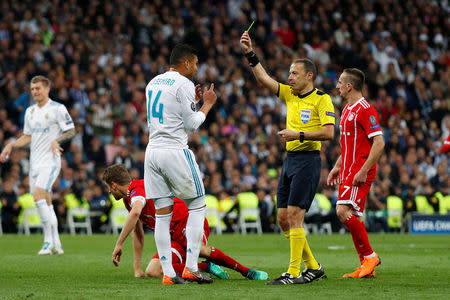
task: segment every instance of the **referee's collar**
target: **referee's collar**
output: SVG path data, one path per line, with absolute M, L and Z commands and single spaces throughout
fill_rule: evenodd
M 316 88 L 313 88 L 311 91 L 304 94 L 298 95 L 299 98 L 304 98 L 308 96 L 316 90 Z

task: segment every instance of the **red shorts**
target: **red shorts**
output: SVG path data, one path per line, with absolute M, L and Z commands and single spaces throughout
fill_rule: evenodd
M 352 186 L 353 176 L 339 186 L 339 195 L 337 203 L 339 205 L 351 205 L 353 208 L 353 213 L 357 216 L 362 216 L 365 207 L 365 203 L 366 199 L 371 187 L 372 182 L 366 182 L 358 186 Z
M 171 240 L 172 258 L 172 264 L 175 263 L 185 263 L 186 259 L 186 245 L 187 243 L 186 238 L 183 230 L 183 234 L 178 236 L 183 236 L 177 241 L 173 240 L 172 242 Z M 207 245 L 208 239 L 210 232 L 210 228 L 205 218 L 204 228 L 203 241 L 203 245 Z M 153 259 L 159 259 L 159 256 L 157 252 L 152 258 Z

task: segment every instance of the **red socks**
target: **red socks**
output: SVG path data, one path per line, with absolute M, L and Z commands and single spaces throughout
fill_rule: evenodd
M 354 236 L 353 235 L 352 233 L 352 237 L 355 248 L 357 250 L 358 254 L 361 264 L 362 265 L 364 259 L 364 255 L 362 255 L 358 248 L 358 244 Z
M 214 247 L 211 247 L 211 253 L 209 257 L 207 259 L 215 264 L 229 268 L 239 272 L 244 276 L 246 275 L 249 269 L 249 268 L 245 267 L 232 258 L 223 253 L 222 251 Z
M 214 247 L 211 247 L 211 254 L 207 259 L 215 264 L 229 268 L 241 273 L 244 277 L 250 269 L 242 265 L 232 258 L 223 253 L 222 251 Z M 184 263 L 173 263 L 173 267 L 177 275 L 180 277 L 184 269 L 185 265 Z M 198 264 L 199 270 L 206 271 L 207 267 L 206 261 Z
M 183 263 L 173 263 L 172 265 L 174 269 L 176 274 L 181 277 L 182 275 L 182 273 L 185 267 L 185 264 Z
M 198 263 L 198 269 L 202 271 L 207 272 L 207 263 L 205 262 L 200 262 L 202 263 Z
M 355 247 L 360 257 L 360 259 L 373 253 L 364 224 L 357 219 L 355 215 L 352 214 L 351 217 L 347 218 L 344 222 L 344 224 L 348 229 L 351 232 Z
M 185 267 L 185 263 L 173 263 L 173 267 L 177 275 L 181 277 L 184 269 Z M 207 271 L 207 266 L 206 262 L 200 262 L 202 263 L 198 263 L 198 269 L 205 272 Z

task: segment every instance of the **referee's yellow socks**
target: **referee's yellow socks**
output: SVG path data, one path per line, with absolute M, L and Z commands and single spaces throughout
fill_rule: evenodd
M 305 243 L 304 245 L 302 257 L 306 268 L 311 269 L 318 269 L 319 267 L 319 265 L 315 259 L 312 253 L 306 238 L 305 239 Z
M 287 272 L 293 276 L 298 277 L 300 273 L 300 268 L 302 256 L 306 239 L 304 228 L 294 228 L 290 230 L 289 234 L 290 248 L 290 263 L 289 268 Z

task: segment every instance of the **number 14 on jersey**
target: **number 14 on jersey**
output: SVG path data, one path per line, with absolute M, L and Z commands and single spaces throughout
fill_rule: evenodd
M 150 89 L 148 92 L 147 114 L 148 123 L 150 124 L 151 122 L 151 118 L 155 118 L 159 119 L 159 123 L 163 125 L 163 113 L 164 105 L 160 102 L 158 107 L 158 102 L 160 98 L 161 94 L 161 90 L 158 91 L 154 99 L 152 99 L 152 92 Z

